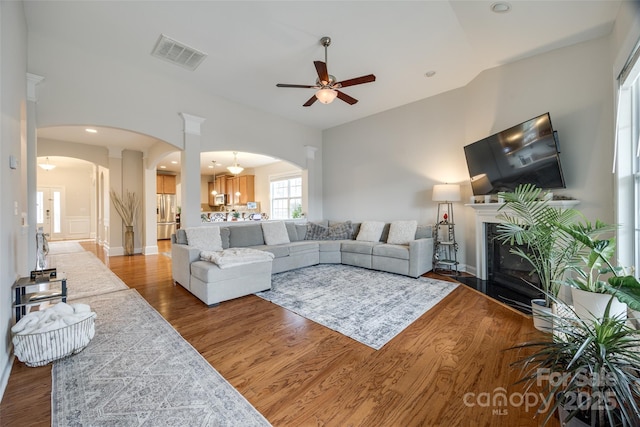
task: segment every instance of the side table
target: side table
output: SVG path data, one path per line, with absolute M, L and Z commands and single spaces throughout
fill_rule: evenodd
M 59 300 L 66 303 L 67 297 L 67 292 L 66 275 L 63 273 L 56 273 L 55 270 L 46 270 L 41 274 L 35 275 L 33 274 L 29 277 L 22 277 L 17 280 L 12 287 L 15 295 L 15 300 L 13 305 L 15 309 L 16 322 L 27 313 L 27 307 L 40 304 L 44 302 Z M 50 289 L 27 293 L 26 288 L 30 286 L 42 285 L 47 284 Z

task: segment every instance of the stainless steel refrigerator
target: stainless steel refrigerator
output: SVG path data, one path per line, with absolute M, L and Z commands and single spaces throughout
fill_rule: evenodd
M 157 194 L 157 239 L 170 239 L 172 234 L 176 232 L 176 195 L 170 194 Z

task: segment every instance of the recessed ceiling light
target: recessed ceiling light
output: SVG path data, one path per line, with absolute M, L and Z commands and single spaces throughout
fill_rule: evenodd
M 436 72 L 437 71 L 429 70 L 431 71 L 427 71 L 425 74 L 426 77 L 431 77 L 435 76 Z
M 492 4 L 491 3 L 490 9 L 495 13 L 506 13 L 510 11 L 511 9 L 511 4 L 506 2 L 496 2 Z
M 178 162 L 176 161 L 171 161 L 172 164 L 178 164 Z
M 97 130 L 92 128 L 86 128 L 85 131 L 89 133 L 97 133 Z
M 165 165 L 161 165 L 160 168 L 162 169 L 166 169 L 166 166 Z

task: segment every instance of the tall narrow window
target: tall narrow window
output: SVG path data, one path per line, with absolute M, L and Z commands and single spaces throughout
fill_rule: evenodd
M 300 176 L 294 176 L 296 177 L 279 178 L 271 181 L 271 219 L 284 219 L 299 218 L 302 213 L 302 180 Z
M 634 266 L 636 277 L 640 273 L 640 107 L 640 62 L 638 58 L 640 54 L 640 43 L 619 75 L 618 105 L 616 125 L 616 165 L 617 217 L 615 221 L 621 225 L 618 231 L 618 257 L 623 266 Z

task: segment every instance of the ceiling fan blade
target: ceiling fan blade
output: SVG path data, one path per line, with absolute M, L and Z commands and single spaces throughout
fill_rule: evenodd
M 314 93 L 314 95 L 304 104 L 303 105 L 304 107 L 308 107 L 312 105 L 317 99 L 317 98 Z
M 352 105 L 358 102 L 358 100 L 338 90 L 337 93 L 337 97 L 345 102 L 346 102 L 351 105 Z
M 329 78 L 326 63 L 321 61 L 314 61 L 314 63 L 320 82 L 325 82 L 326 85 L 329 81 Z
M 376 79 L 375 75 L 371 74 L 368 75 L 359 77 L 342 81 L 337 83 L 336 85 L 340 84 L 340 87 L 346 87 L 365 83 L 374 82 Z
M 296 88 L 314 88 L 317 86 L 306 85 L 288 84 L 276 84 L 277 87 Z

